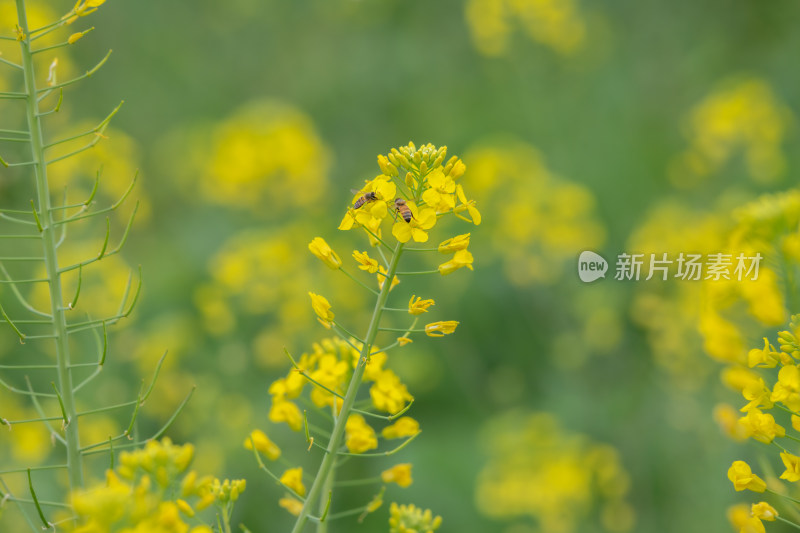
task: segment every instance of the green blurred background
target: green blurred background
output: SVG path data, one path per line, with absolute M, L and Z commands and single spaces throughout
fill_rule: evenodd
M 757 446 L 732 443 L 713 421 L 712 410 L 718 401 L 740 402 L 719 384 L 719 364 L 706 356 L 696 318 L 701 289 L 689 282 L 578 281 L 576 255 L 589 248 L 611 260 L 622 251 L 684 252 L 712 249 L 733 208 L 766 192 L 785 190 L 797 181 L 796 128 L 800 5 L 789 1 L 572 2 L 567 0 L 347 1 L 231 2 L 108 2 L 83 25 L 97 28 L 65 52 L 64 69 L 79 74 L 113 48 L 111 59 L 97 75 L 64 93 L 64 116 L 53 126 L 64 131 L 101 120 L 120 100 L 126 101 L 98 148 L 68 168 L 53 166 L 54 189 L 69 181 L 87 190 L 102 164 L 101 200 L 108 201 L 124 191 L 136 168 L 140 178 L 132 197 L 142 202 L 127 248 L 95 279 L 97 299 L 120 294 L 129 268 L 142 264 L 144 287 L 138 308 L 111 336 L 110 362 L 94 395 L 129 399 L 139 386 L 130 373 L 148 376 L 164 349 L 171 353 L 142 420 L 142 434 L 153 433 L 195 383 L 194 397 L 168 433 L 174 441 L 196 444 L 198 469 L 223 477 L 247 477 L 248 486 L 235 515 L 254 532 L 287 530 L 293 518 L 276 504 L 282 491 L 257 468 L 242 442 L 253 428 L 263 428 L 290 456 L 302 461 L 306 445 L 302 436 L 268 423 L 268 384 L 289 370 L 282 346 L 300 354 L 328 333 L 315 322 L 306 292 L 324 293 L 356 329 L 372 306 L 356 285 L 328 270 L 307 252 L 307 242 L 321 235 L 344 257 L 366 242 L 336 229 L 354 188 L 379 173 L 375 156 L 409 142 L 445 145 L 468 165 L 462 184 L 483 213 L 483 225 L 471 229 L 475 272 L 459 271 L 443 280 L 420 281 L 412 288 L 437 300 L 436 318 L 460 320 L 458 333 L 441 340 L 421 339 L 393 355 L 392 364 L 417 399 L 410 414 L 419 420 L 424 433 L 399 458 L 414 464 L 414 483 L 410 489 L 389 488 L 385 500 L 417 504 L 444 516 L 442 531 L 533 533 L 632 531 L 645 533 L 729 531 L 725 510 L 739 498 L 724 475 L 732 460 L 752 456 Z M 543 524 L 540 503 L 495 505 L 481 487 L 499 471 L 530 468 L 532 482 L 557 495 L 572 489 L 539 473 L 538 460 L 566 461 L 606 445 L 616 450 L 630 488 L 612 496 L 592 485 L 586 496 L 546 504 L 569 510 L 572 517 Z M 20 173 L 2 170 L 4 206 L 26 205 L 28 193 Z M 549 413 L 561 428 L 537 433 L 534 413 Z M 385 531 L 386 507 L 367 518 L 364 531 Z M 371 493 L 355 491 L 338 505 L 361 505 Z M 86 242 L 102 241 L 102 223 L 86 227 Z M 358 464 L 354 473 L 374 474 L 390 464 Z M 46 5 L 55 14 L 67 12 L 73 4 L 60 1 Z M 748 345 L 760 345 L 761 329 L 748 330 Z M 5 34 L 14 29 L 7 10 L 0 13 Z M 9 335 L 3 356 L 14 357 L 15 341 Z M 113 223 L 118 238 L 130 210 Z M 333 531 L 356 530 L 347 520 Z

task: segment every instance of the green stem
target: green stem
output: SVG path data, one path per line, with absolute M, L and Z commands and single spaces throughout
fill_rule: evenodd
M 224 531 L 226 533 L 231 533 L 230 519 L 229 514 L 229 510 L 227 505 L 226 503 L 226 507 L 222 510 L 222 515 Z
M 58 269 L 55 228 L 47 177 L 42 128 L 39 113 L 30 35 L 24 0 L 16 0 L 19 26 L 25 35 L 25 39 L 20 41 L 26 97 L 26 112 L 34 165 L 38 204 L 38 210 L 42 227 L 42 242 L 44 259 L 50 291 L 50 302 L 54 326 L 58 381 L 68 423 L 65 428 L 68 474 L 71 489 L 83 487 L 83 476 L 78 427 L 70 366 L 70 358 L 66 319 L 63 303 L 61 280 Z
M 384 283 L 383 287 L 379 293 L 358 362 L 355 368 L 342 404 L 341 410 L 336 420 L 326 451 L 305 502 L 291 533 L 300 533 L 308 520 L 313 502 L 321 501 L 327 494 L 324 489 L 332 478 L 331 471 L 343 441 L 345 425 L 351 411 L 364 374 L 367 359 L 378 332 L 380 320 L 391 288 L 391 283 Z M 387 273 L 391 280 L 395 274 L 404 245 L 398 242 L 394 250 Z
M 331 468 L 330 475 L 328 475 L 320 495 L 318 511 L 318 516 L 322 517 L 325 513 L 329 506 L 329 498 L 334 485 L 335 473 L 335 468 Z M 328 533 L 327 520 L 320 520 L 317 524 L 316 529 L 317 533 Z
M 775 517 L 780 521 L 792 526 L 797 529 L 800 529 L 800 525 L 797 524 L 789 520 L 783 518 L 779 516 Z

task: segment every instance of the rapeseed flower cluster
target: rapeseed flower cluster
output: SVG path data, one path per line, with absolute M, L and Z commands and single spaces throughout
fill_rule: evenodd
M 440 527 L 443 519 L 439 516 L 434 516 L 429 509 L 423 510 L 412 504 L 404 505 L 399 505 L 392 503 L 390 507 L 389 533 L 432 533 Z
M 797 229 L 800 224 L 800 191 L 793 190 L 782 193 L 764 196 L 736 211 L 736 225 L 729 236 L 733 246 L 758 251 L 764 255 L 762 273 L 765 277 L 756 284 L 725 285 L 709 292 L 717 306 L 709 306 L 718 318 L 715 334 L 711 339 L 718 351 L 712 354 L 729 364 L 722 372 L 723 383 L 741 394 L 744 403 L 739 410 L 727 404 L 718 405 L 714 411 L 717 422 L 728 436 L 736 440 L 752 439 L 778 448 L 774 462 L 782 465 L 783 470 L 778 479 L 769 473 L 762 479 L 747 462 L 739 460 L 733 462 L 727 474 L 736 491 L 769 492 L 785 498 L 792 490 L 791 485 L 800 481 L 800 451 L 792 444 L 799 439 L 800 423 L 800 315 L 791 315 L 788 328 L 778 332 L 777 337 L 764 337 L 759 346 L 747 349 L 748 341 L 764 328 L 785 323 L 789 310 L 796 307 L 797 288 L 794 281 L 800 273 L 800 236 Z M 743 506 L 733 507 L 728 516 L 735 530 L 747 532 L 765 532 L 764 522 L 776 520 L 793 523 L 764 501 L 749 507 Z
M 403 280 L 421 275 L 450 276 L 462 269 L 473 270 L 475 261 L 469 249 L 471 233 L 441 234 L 442 229 L 456 220 L 478 226 L 483 219 L 474 199 L 468 196 L 461 181 L 467 167 L 459 157 L 447 157 L 447 147 L 406 145 L 377 157 L 380 174 L 362 184 L 339 223 L 338 230 L 363 232 L 366 242 L 348 253 L 335 249 L 322 237 L 314 237 L 308 244 L 309 252 L 331 270 L 349 277 L 348 291 L 352 292 L 352 283 L 377 299 L 366 329 L 354 334 L 352 314 L 344 299 L 306 290 L 314 317 L 335 336 L 312 344 L 312 349 L 294 358 L 287 350 L 293 369 L 270 385 L 271 404 L 268 418 L 274 423 L 286 423 L 293 431 L 303 431 L 309 450 L 325 450 L 310 485 L 299 465 L 278 476 L 260 460 L 262 454 L 273 460 L 283 455 L 264 433 L 254 432 L 246 445 L 255 451 L 260 465 L 288 491 L 278 504 L 297 518 L 295 531 L 310 519 L 321 520 L 331 508 L 333 517 L 372 513 L 380 507 L 388 483 L 404 488 L 412 484 L 412 464 L 400 462 L 383 471 L 375 479 L 341 481 L 342 486 L 381 483 L 381 490 L 359 510 L 337 510 L 336 490 L 330 490 L 335 475 L 339 482 L 338 458 L 342 456 L 389 456 L 399 452 L 421 433 L 419 422 L 405 414 L 415 400 L 399 375 L 390 368 L 388 351 L 412 344 L 415 333 L 437 338 L 456 332 L 459 321 L 427 319 L 434 313 L 435 300 L 423 294 L 400 294 Z M 402 531 L 413 531 L 413 524 L 428 524 L 428 531 L 438 527 L 438 522 L 422 518 L 416 521 L 395 520 Z M 401 258 L 410 255 L 426 269 L 410 271 L 399 268 Z M 386 327 L 381 320 L 388 314 L 394 323 Z M 312 517 L 312 510 L 322 512 L 323 516 Z
M 587 524 L 598 524 L 604 531 L 621 533 L 633 530 L 636 514 L 626 499 L 630 484 L 630 477 L 621 464 L 619 453 L 610 446 L 594 442 L 584 436 L 566 432 L 552 415 L 545 413 L 514 412 L 490 421 L 484 429 L 483 439 L 488 459 L 478 478 L 475 494 L 477 508 L 488 517 L 509 521 L 530 517 L 535 520 L 540 530 L 550 533 L 566 533 L 582 531 Z
M 794 443 L 800 439 L 800 335 L 800 315 L 793 315 L 788 329 L 778 332 L 776 344 L 766 337 L 763 341 L 763 347 L 753 348 L 747 353 L 747 367 L 729 368 L 725 375 L 729 384 L 738 388 L 746 403 L 740 410 L 738 421 L 730 415 L 720 417 L 723 429 L 734 438 L 750 438 L 766 444 L 774 444 L 778 449 L 778 455 L 784 469 L 779 478 L 792 485 L 800 480 L 800 451 Z M 736 459 L 728 470 L 728 477 L 736 491 L 768 492 L 794 500 L 786 496 L 791 490 L 782 485 L 778 479 L 771 477 L 765 480 L 755 473 L 747 462 Z M 729 513 L 732 524 L 741 531 L 765 531 L 762 521 L 778 520 L 791 523 L 767 503 L 761 502 L 753 505 L 749 514 L 742 511 Z
M 534 147 L 522 141 L 509 141 L 501 144 L 480 145 L 470 150 L 464 157 L 470 164 L 470 171 L 465 184 L 482 198 L 482 203 L 495 215 L 489 240 L 494 256 L 500 259 L 507 278 L 515 285 L 524 287 L 534 284 L 555 284 L 568 270 L 566 264 L 572 265 L 577 255 L 583 250 L 600 248 L 604 242 L 606 232 L 595 211 L 595 199 L 590 190 L 583 186 L 558 176 L 547 167 L 541 153 Z M 456 239 L 445 245 L 454 252 L 463 241 Z M 469 259 L 463 255 L 456 259 L 457 264 Z
M 575 0 L 469 0 L 465 7 L 466 18 L 474 45 L 481 54 L 488 56 L 502 56 L 508 54 L 515 26 L 519 27 L 530 40 L 543 44 L 562 56 L 573 55 L 583 49 L 586 43 L 587 25 L 586 18 Z
M 677 186 L 688 187 L 701 183 L 720 171 L 738 154 L 742 154 L 749 176 L 756 182 L 773 182 L 782 177 L 786 166 L 786 159 L 782 150 L 782 145 L 792 119 L 790 111 L 776 96 L 767 82 L 756 77 L 745 77 L 726 82 L 710 94 L 693 109 L 686 122 L 685 133 L 690 145 L 674 160 L 669 177 Z
M 179 446 L 165 438 L 160 441 L 149 441 L 144 448 L 131 452 L 120 452 L 118 467 L 106 471 L 106 481 L 86 489 L 73 491 L 70 502 L 78 520 L 67 530 L 78 533 L 212 533 L 211 526 L 201 525 L 190 526 L 189 522 L 198 523 L 197 513 L 213 505 L 217 507 L 218 519 L 228 525 L 234 502 L 245 489 L 245 480 L 220 480 L 210 476 L 201 476 L 189 467 L 194 455 L 194 447 L 190 444 Z
M 191 177 L 196 185 L 190 189 L 194 192 L 198 190 L 204 199 L 213 203 L 236 208 L 248 208 L 260 217 L 271 217 L 287 210 L 311 206 L 320 201 L 325 191 L 326 178 L 330 157 L 328 149 L 319 137 L 311 120 L 303 113 L 286 104 L 273 101 L 255 101 L 244 106 L 215 128 L 212 139 L 195 146 L 201 174 Z M 268 198 L 280 198 L 282 202 L 267 202 Z M 263 209 L 267 203 L 271 209 Z

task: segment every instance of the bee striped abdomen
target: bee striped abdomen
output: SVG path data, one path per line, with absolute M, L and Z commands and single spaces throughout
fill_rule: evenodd
M 395 203 L 395 209 L 405 221 L 409 224 L 413 216 L 413 215 L 410 209 L 406 203 L 402 198 L 396 198 Z
M 359 208 L 366 203 L 377 200 L 377 196 L 376 196 L 375 192 L 367 192 L 356 200 L 355 204 L 353 206 L 354 210 Z

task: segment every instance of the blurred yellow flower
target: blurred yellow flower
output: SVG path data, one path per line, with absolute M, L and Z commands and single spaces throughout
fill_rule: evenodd
M 748 432 L 746 428 L 739 424 L 740 414 L 733 406 L 726 404 L 718 404 L 713 411 L 713 417 L 717 424 L 725 435 L 736 441 L 742 441 L 748 439 Z
M 263 431 L 257 429 L 252 431 L 249 438 L 244 440 L 244 445 L 246 449 L 251 450 L 253 449 L 253 443 L 255 443 L 255 449 L 267 456 L 271 460 L 277 460 L 281 454 L 280 448 L 271 440 L 267 436 Z
M 522 411 L 513 411 L 503 415 L 496 416 L 482 429 L 482 441 L 489 458 L 479 473 L 475 488 L 475 503 L 482 514 L 497 519 L 534 518 L 542 532 L 571 532 L 587 530 L 597 525 L 597 512 L 601 512 L 601 520 L 607 530 L 618 532 L 632 530 L 635 524 L 635 512 L 624 500 L 630 485 L 630 478 L 622 466 L 619 453 L 610 446 L 593 442 L 589 438 L 564 431 L 554 417 L 546 413 L 533 413 Z
M 408 463 L 401 464 L 398 464 L 381 473 L 381 478 L 384 484 L 393 482 L 403 488 L 409 487 L 412 483 L 412 475 L 411 477 L 412 464 Z
M 383 266 L 379 266 L 378 271 L 377 277 L 379 289 L 382 289 L 386 278 L 387 270 Z M 395 286 L 400 283 L 400 279 L 395 275 L 390 286 L 390 290 L 394 289 Z
M 291 515 L 298 516 L 302 510 L 303 506 L 303 503 L 295 498 L 291 497 L 282 497 L 278 502 L 280 507 L 285 508 Z
M 751 507 L 746 504 L 742 503 L 729 507 L 726 514 L 729 522 L 735 531 L 741 533 L 741 531 L 752 518 Z
M 189 503 L 182 499 L 177 499 L 176 503 L 181 513 L 190 518 L 195 517 L 195 512 Z
M 432 533 L 440 527 L 442 522 L 441 516 L 434 516 L 429 509 L 423 510 L 412 504 L 404 505 L 399 505 L 394 502 L 390 506 L 389 533 L 409 533 L 413 531 L 423 533 Z
M 721 170 L 738 153 L 743 153 L 747 169 L 752 179 L 758 182 L 774 182 L 785 173 L 786 161 L 781 149 L 784 137 L 791 119 L 791 113 L 785 105 L 779 101 L 766 81 L 755 77 L 745 77 L 724 82 L 694 108 L 687 119 L 686 134 L 690 146 L 674 160 L 669 176 L 674 184 L 684 187 L 696 186 L 711 175 Z
M 484 241 L 494 248 L 494 256 L 501 261 L 507 279 L 516 286 L 528 286 L 535 283 L 553 284 L 566 272 L 565 263 L 571 263 L 582 250 L 600 248 L 605 238 L 605 229 L 596 216 L 594 196 L 586 187 L 568 181 L 556 175 L 547 168 L 539 151 L 529 144 L 511 139 L 500 143 L 478 145 L 465 154 L 470 170 L 462 185 L 481 197 L 482 209 L 489 209 L 493 214 L 492 234 Z M 480 215 L 474 205 L 457 187 L 457 196 L 461 204 L 456 206 L 455 211 L 472 217 L 474 223 L 480 222 Z M 469 235 L 461 235 L 440 245 L 441 253 L 467 248 Z
M 286 400 L 280 401 L 273 400 L 269 414 L 270 421 L 277 423 L 286 422 L 292 430 L 297 431 L 301 429 L 303 421 L 301 412 L 297 406 L 292 402 Z
M 299 110 L 283 103 L 265 100 L 246 104 L 214 129 L 210 142 L 195 142 L 187 150 L 190 160 L 197 160 L 199 179 L 199 191 L 205 200 L 236 208 L 247 208 L 263 216 L 275 216 L 287 211 L 313 205 L 321 201 L 326 191 L 329 151 L 318 135 L 310 118 Z M 198 187 L 192 187 L 191 194 L 196 194 Z M 198 178 L 196 173 L 192 178 L 197 184 Z
M 530 40 L 543 44 L 562 56 L 574 55 L 585 46 L 587 27 L 582 13 L 574 0 L 468 0 L 465 7 L 467 21 L 473 43 L 479 52 L 488 56 L 500 56 L 508 54 L 514 26 L 520 26 Z
M 281 475 L 280 480 L 281 483 L 292 490 L 297 494 L 301 496 L 305 496 L 306 490 L 302 480 L 303 471 L 302 467 L 297 467 L 288 469 Z
M 416 420 L 408 416 L 403 416 L 397 420 L 394 424 L 386 427 L 382 430 L 382 436 L 386 439 L 393 439 L 409 437 L 415 435 L 420 431 L 419 424 Z

